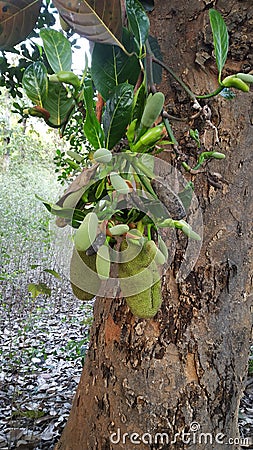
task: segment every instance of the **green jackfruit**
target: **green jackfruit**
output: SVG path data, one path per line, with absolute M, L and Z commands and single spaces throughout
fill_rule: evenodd
M 152 127 L 153 124 L 157 119 L 160 114 L 164 104 L 165 98 L 163 93 L 161 92 L 157 92 L 148 97 L 144 110 L 141 120 L 141 124 L 145 127 L 148 128 Z
M 95 151 L 93 155 L 95 161 L 99 163 L 108 163 L 110 162 L 112 158 L 112 154 L 110 150 L 104 148 L 100 148 Z
M 121 245 L 122 258 L 119 267 L 119 274 L 121 290 L 132 313 L 133 314 L 141 318 L 153 318 L 161 306 L 161 288 L 160 275 L 155 260 L 157 252 L 157 247 L 153 241 L 149 241 L 144 244 L 141 250 L 131 243 L 127 244 L 126 240 L 124 240 Z
M 92 256 L 87 256 L 85 252 L 77 251 L 74 247 L 70 265 L 70 279 L 72 290 L 74 294 L 77 298 L 81 300 L 88 301 L 92 299 L 96 294 L 99 290 L 101 282 L 96 272 L 96 254 L 90 255 Z
M 233 87 L 240 90 L 244 92 L 248 92 L 249 90 L 250 89 L 248 84 L 246 83 L 240 78 L 235 75 L 229 75 L 231 76 L 227 76 L 222 82 L 222 85 L 226 87 Z
M 133 315 L 141 318 L 148 319 L 154 317 L 160 308 L 162 300 L 161 293 L 161 284 L 160 280 L 144 292 L 130 297 L 126 297 L 126 301 Z
M 248 73 L 249 74 L 242 73 L 238 73 L 237 72 L 236 77 L 240 79 L 246 83 L 253 83 L 253 75 Z
M 110 228 L 109 227 L 109 231 L 112 236 L 119 236 L 123 234 L 128 232 L 129 230 L 129 226 L 126 224 L 119 224 L 114 226 Z
M 75 235 L 74 238 L 74 242 L 75 246 L 78 251 L 83 252 L 87 250 L 92 244 L 95 241 L 97 233 L 98 223 L 98 218 L 95 212 L 89 212 L 85 217 L 83 221 L 77 230 Z
M 144 245 L 141 249 L 130 243 L 128 245 L 125 239 L 121 244 L 121 262 L 119 265 L 119 276 L 121 279 L 120 283 L 122 292 L 125 297 L 134 294 L 142 292 L 151 286 L 153 279 L 152 274 L 147 268 L 150 264 L 153 259 L 153 255 L 151 255 L 146 251 L 144 251 Z
M 153 259 L 154 259 L 157 265 L 163 265 L 165 262 L 165 258 L 162 252 L 161 251 L 156 245 L 154 241 L 151 240 L 146 243 L 146 251 L 151 255 L 153 255 Z
M 129 193 L 129 187 L 125 180 L 117 173 L 115 172 L 111 172 L 110 176 L 110 180 L 112 185 L 116 192 L 117 192 L 124 195 Z
M 98 275 L 101 280 L 105 280 L 109 278 L 110 274 L 110 266 L 111 266 L 109 249 L 108 245 L 103 245 L 99 247 L 96 257 L 96 268 Z
M 123 240 L 120 248 L 121 252 L 121 261 L 126 264 L 126 270 L 129 275 L 133 275 L 141 271 L 145 268 L 148 267 L 155 258 L 157 250 L 157 248 L 154 241 L 148 241 L 144 242 L 141 250 L 135 246 L 130 242 Z

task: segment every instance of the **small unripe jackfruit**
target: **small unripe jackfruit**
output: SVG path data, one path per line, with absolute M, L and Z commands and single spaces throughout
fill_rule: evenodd
M 103 244 L 98 250 L 96 257 L 96 268 L 98 275 L 101 280 L 105 280 L 109 278 L 110 274 L 110 266 L 111 266 L 109 249 L 108 245 Z
M 101 282 L 96 272 L 96 254 L 89 256 L 84 252 L 78 252 L 74 247 L 70 265 L 70 278 L 72 290 L 74 294 L 77 298 L 81 300 L 88 301 L 92 299 L 96 294 L 99 290 Z
M 144 110 L 141 120 L 141 124 L 145 127 L 148 128 L 152 127 L 153 124 L 157 119 L 160 114 L 164 104 L 165 98 L 163 93 L 161 92 L 157 92 L 148 97 Z
M 129 193 L 129 187 L 125 180 L 117 173 L 115 172 L 111 172 L 110 176 L 110 180 L 112 185 L 116 192 L 117 192 L 124 195 Z
M 242 73 L 238 73 L 237 72 L 236 77 L 240 79 L 246 83 L 253 83 L 253 75 L 248 73 L 249 74 Z
M 110 162 L 112 158 L 112 154 L 110 150 L 104 148 L 100 148 L 95 151 L 93 156 L 96 162 L 101 163 L 108 163 Z
M 129 230 L 129 226 L 126 224 L 119 224 L 114 226 L 110 228 L 109 227 L 109 231 L 112 236 L 119 236 L 123 234 L 128 232 Z
M 226 87 L 233 87 L 240 90 L 244 92 L 248 92 L 249 90 L 250 89 L 248 84 L 240 78 L 235 75 L 229 75 L 231 76 L 227 76 L 222 82 L 222 85 Z
M 92 244 L 95 241 L 97 233 L 98 221 L 97 215 L 93 212 L 89 212 L 85 217 L 79 228 L 77 230 L 74 239 L 75 246 L 78 251 L 86 251 Z

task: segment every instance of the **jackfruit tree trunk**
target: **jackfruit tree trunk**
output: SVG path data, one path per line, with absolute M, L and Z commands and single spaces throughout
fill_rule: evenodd
M 174 261 L 163 280 L 163 302 L 161 310 L 153 320 L 139 320 L 133 317 L 122 299 L 97 299 L 94 309 L 94 323 L 91 330 L 91 341 L 84 368 L 67 424 L 56 450 L 76 450 L 143 449 L 223 449 L 228 442 L 231 449 L 239 449 L 237 418 L 239 402 L 242 395 L 247 369 L 248 351 L 251 331 L 252 251 L 253 246 L 252 223 L 253 204 L 252 197 L 252 149 L 253 145 L 252 94 L 238 93 L 232 102 L 220 97 L 207 103 L 212 114 L 211 121 L 218 129 L 221 150 L 227 155 L 225 161 L 210 161 L 207 169 L 193 177 L 196 192 L 202 209 L 204 224 L 204 242 L 196 265 L 184 282 L 176 283 L 175 278 L 181 257 L 180 242 Z M 217 72 L 212 52 L 211 37 L 208 24 L 208 10 L 214 2 L 194 0 L 155 1 L 155 8 L 151 15 L 152 32 L 157 36 L 164 55 L 164 62 L 172 67 L 196 93 L 210 92 L 217 87 Z M 253 16 L 251 0 L 229 2 L 222 0 L 216 2 L 215 7 L 222 12 L 229 29 L 231 46 L 225 74 L 252 69 Z M 189 112 L 187 95 L 165 72 L 161 89 L 167 94 L 166 101 L 170 114 L 187 116 Z M 207 142 L 215 130 L 211 124 L 203 126 L 203 117 L 187 123 L 188 128 L 198 129 Z M 182 152 L 192 154 L 192 149 L 182 126 L 177 133 Z

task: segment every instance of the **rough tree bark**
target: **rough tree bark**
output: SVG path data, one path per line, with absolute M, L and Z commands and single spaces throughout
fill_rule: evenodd
M 143 437 L 144 442 L 138 444 L 138 449 L 212 449 L 227 448 L 225 441 L 238 436 L 238 408 L 244 385 L 251 331 L 252 277 L 252 214 L 253 210 L 252 191 L 252 147 L 253 143 L 252 94 L 237 93 L 236 99 L 230 102 L 220 97 L 207 103 L 211 110 L 213 124 L 219 129 L 220 149 L 226 153 L 225 161 L 211 161 L 206 171 L 193 177 L 203 214 L 204 224 L 204 239 L 200 255 L 193 270 L 184 282 L 176 284 L 175 277 L 181 252 L 179 244 L 177 257 L 167 272 L 163 282 L 163 300 L 162 309 L 153 320 L 139 320 L 132 315 L 121 299 L 105 300 L 97 299 L 94 308 L 94 323 L 91 330 L 91 341 L 84 368 L 67 425 L 57 446 L 58 450 L 84 450 L 135 449 L 138 438 L 134 435 L 130 441 L 131 433 L 149 433 L 154 437 L 157 432 L 168 433 L 170 442 L 151 443 L 149 435 Z M 231 46 L 225 74 L 252 69 L 253 10 L 251 1 L 228 1 L 171 0 L 155 2 L 155 9 L 151 15 L 152 33 L 157 36 L 166 62 L 198 93 L 209 92 L 217 87 L 217 72 L 212 54 L 211 36 L 208 24 L 208 8 L 215 6 L 223 14 L 229 29 Z M 189 110 L 187 95 L 165 73 L 162 85 L 170 112 L 187 116 Z M 207 140 L 210 131 L 199 117 L 186 125 L 198 129 Z M 180 143 L 184 151 L 192 152 L 184 127 L 179 127 Z M 114 445 L 110 440 L 111 433 L 116 432 L 112 439 L 117 442 L 119 429 L 121 435 L 120 442 Z M 212 444 L 210 436 L 201 440 L 200 432 L 212 434 Z M 240 449 L 239 443 L 230 444 L 230 449 Z M 171 443 L 177 432 L 181 433 L 176 442 Z M 182 439 L 182 431 L 191 433 Z M 226 437 L 221 445 L 222 435 Z

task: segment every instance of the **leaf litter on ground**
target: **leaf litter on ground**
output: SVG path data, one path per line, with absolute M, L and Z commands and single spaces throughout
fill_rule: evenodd
M 62 432 L 70 411 L 72 402 L 81 374 L 89 339 L 89 329 L 92 319 L 93 302 L 82 303 L 73 296 L 69 283 L 62 268 L 65 263 L 52 249 L 48 214 L 34 197 L 33 193 L 48 195 L 48 186 L 56 187 L 52 184 L 52 178 L 49 182 L 44 176 L 32 184 L 30 176 L 20 184 L 20 180 L 14 175 L 7 174 L 0 179 L 0 201 L 4 213 L 0 221 L 1 251 L 0 284 L 1 288 L 0 297 L 0 450 L 53 450 Z M 244 438 L 253 438 L 253 377 L 248 377 L 245 392 L 241 402 L 239 418 L 240 435 Z M 43 283 L 51 289 L 51 296 L 39 294 L 33 298 L 28 291 L 29 283 Z M 54 272 L 62 278 L 51 276 Z M 253 448 L 252 444 L 241 448 Z M 35 192 L 38 186 L 41 190 Z

